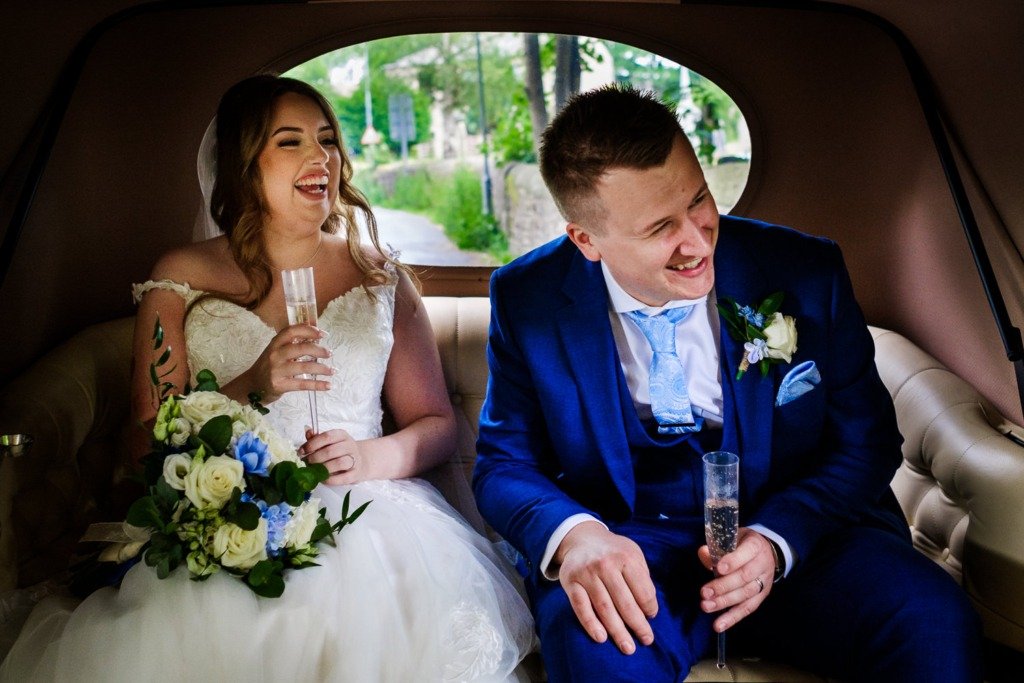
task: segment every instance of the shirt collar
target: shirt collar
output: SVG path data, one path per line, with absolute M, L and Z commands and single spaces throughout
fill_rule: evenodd
M 600 263 L 609 297 L 609 303 L 612 310 L 617 313 L 624 313 L 638 310 L 648 315 L 656 315 L 664 310 L 683 306 L 706 305 L 709 294 L 695 300 L 672 300 L 660 307 L 652 307 L 638 300 L 624 290 L 617 282 L 602 259 Z

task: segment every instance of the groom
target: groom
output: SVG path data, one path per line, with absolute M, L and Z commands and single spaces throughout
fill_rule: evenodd
M 567 234 L 496 271 L 491 283 L 490 381 L 481 419 L 474 487 L 480 510 L 491 525 L 522 552 L 548 676 L 557 681 L 681 681 L 695 661 L 713 652 L 714 633 L 728 629 L 733 650 L 783 660 L 833 676 L 859 680 L 980 681 L 979 621 L 959 588 L 943 571 L 912 548 L 906 524 L 888 484 L 902 459 L 893 405 L 874 367 L 872 343 L 836 244 L 785 228 L 718 214 L 699 165 L 672 111 L 648 94 L 614 85 L 576 96 L 545 131 L 540 171 L 567 222 Z M 704 539 L 701 454 L 720 448 L 740 454 L 740 530 L 736 550 L 722 558 L 714 575 Z M 783 297 L 776 316 L 764 302 L 778 291 Z M 738 377 L 743 359 L 752 365 Z

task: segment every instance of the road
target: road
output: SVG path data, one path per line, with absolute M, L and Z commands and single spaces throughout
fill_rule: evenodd
M 400 252 L 400 260 L 406 264 L 435 265 L 486 266 L 495 265 L 495 261 L 488 255 L 483 253 L 459 250 L 445 234 L 442 227 L 419 215 L 397 210 L 374 206 L 381 246 L 389 244 Z

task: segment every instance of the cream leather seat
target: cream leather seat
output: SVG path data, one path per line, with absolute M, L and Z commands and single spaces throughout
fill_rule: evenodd
M 1007 435 L 1021 430 L 1006 421 L 974 389 L 899 334 L 872 327 L 880 375 L 893 396 L 904 441 L 904 463 L 892 483 L 912 527 L 915 545 L 960 581 L 983 617 L 987 637 L 1024 652 L 1024 532 L 1024 449 Z M 61 572 L 86 523 L 109 520 L 104 514 L 121 455 L 126 452 L 132 317 L 89 327 L 44 357 L 0 391 L 0 433 L 29 432 L 37 440 L 30 455 L 0 463 L 0 590 L 33 584 Z M 478 418 L 488 381 L 485 353 L 490 302 L 484 297 L 428 297 L 423 300 L 434 327 L 447 384 L 458 421 L 458 444 L 451 464 L 432 473 L 429 477 L 475 525 L 483 527 L 466 483 L 474 465 Z M 687 681 L 822 681 L 817 677 L 791 668 L 757 660 L 737 660 L 721 672 L 708 660 L 695 667 Z

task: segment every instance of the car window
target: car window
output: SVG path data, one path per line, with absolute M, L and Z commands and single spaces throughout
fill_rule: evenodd
M 330 51 L 286 72 L 317 87 L 334 106 L 356 170 L 354 181 L 374 207 L 381 240 L 400 252 L 405 262 L 426 265 L 498 265 L 564 233 L 565 224 L 540 179 L 537 163 L 538 134 L 571 94 L 615 81 L 653 90 L 676 107 L 683 128 L 695 148 L 721 213 L 730 212 L 747 182 L 751 148 L 748 127 L 737 105 L 719 86 L 703 76 L 657 54 L 625 44 L 584 36 L 508 33 L 442 33 L 392 37 Z

